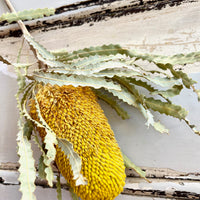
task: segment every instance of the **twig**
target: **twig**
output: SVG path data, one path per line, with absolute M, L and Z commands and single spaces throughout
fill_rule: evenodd
M 20 61 L 20 58 L 22 50 L 24 43 L 24 38 L 23 38 L 21 46 L 18 53 L 17 59 L 17 63 L 21 62 Z
M 27 29 L 23 22 L 20 20 L 17 21 L 17 22 L 21 29 L 24 35 L 26 35 L 24 34 L 30 35 L 30 34 Z M 8 7 L 11 12 L 16 13 L 16 11 L 10 1 L 11 0 L 4 0 Z
M 18 20 L 17 22 L 23 33 L 23 35 L 27 35 L 31 37 L 32 37 L 26 27 L 22 21 L 23 20 Z M 7 5 L 7 6 L 11 12 L 16 13 L 16 11 L 12 4 L 11 4 L 10 0 L 4 0 Z M 30 45 L 30 44 L 29 42 L 30 47 L 30 48 L 32 51 L 35 57 L 36 59 L 37 57 L 37 53 L 35 49 L 34 50 L 33 46 Z M 38 59 L 38 64 L 39 68 L 43 68 L 44 64 L 39 60 Z

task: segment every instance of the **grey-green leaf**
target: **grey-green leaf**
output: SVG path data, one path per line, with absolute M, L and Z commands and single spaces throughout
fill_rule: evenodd
M 37 9 L 33 10 L 34 9 L 29 10 L 25 10 L 14 13 L 15 12 L 11 13 L 5 13 L 0 16 L 0 21 L 7 21 L 9 23 L 20 20 L 30 20 L 40 18 L 44 18 L 42 17 L 53 15 L 55 13 L 55 9 L 53 8 L 46 8 L 40 9 L 41 8 Z
M 142 178 L 143 178 L 149 182 L 148 178 L 147 180 L 145 176 L 146 176 L 146 173 L 140 168 L 135 165 L 123 152 L 122 154 L 123 158 L 125 167 L 127 168 L 131 168 L 132 169 Z
M 46 179 L 46 175 L 45 171 L 46 165 L 44 163 L 44 158 L 42 154 L 39 159 L 38 166 L 38 174 L 41 179 Z
M 196 83 L 196 81 L 195 81 L 190 78 L 189 78 L 187 74 L 181 71 L 178 71 L 174 70 L 172 65 L 170 64 L 168 64 L 156 63 L 157 66 L 162 69 L 165 70 L 169 69 L 175 78 L 180 79 L 182 79 L 182 81 L 185 87 L 189 89 L 192 85 Z
M 161 133 L 169 133 L 169 130 L 165 128 L 166 127 L 159 122 L 155 122 L 154 119 L 154 117 L 152 113 L 151 114 L 150 110 L 146 109 L 142 104 L 138 103 L 138 107 L 137 107 L 138 109 L 142 114 L 147 121 L 146 124 L 149 128 L 150 125 L 154 127 L 154 129 L 160 132 Z
M 111 44 L 110 45 L 106 45 L 94 47 L 91 47 L 83 49 L 69 53 L 65 51 L 55 53 L 55 54 L 60 61 L 64 61 L 76 59 L 80 57 L 80 58 L 87 57 L 95 55 L 113 55 L 120 54 L 125 55 L 132 58 L 134 57 L 138 59 L 146 60 L 150 62 L 161 63 L 165 64 L 169 63 L 173 65 L 178 64 L 182 65 L 191 63 L 198 62 L 200 61 L 200 51 L 187 54 L 179 54 L 171 56 L 166 56 L 149 54 L 145 54 L 138 52 L 134 50 L 129 50 L 125 48 L 123 48 L 119 45 Z
M 196 126 L 190 123 L 191 122 L 187 119 L 184 119 L 184 120 L 188 126 L 192 129 L 192 132 L 193 130 L 195 134 L 196 133 L 198 135 L 200 135 L 200 130 L 197 130 Z
M 82 75 L 91 76 L 94 74 L 95 76 L 99 75 L 99 71 L 101 76 L 108 76 L 109 73 L 109 78 L 111 75 L 111 77 L 121 72 L 123 74 L 120 76 L 131 76 L 140 74 L 138 69 L 137 69 L 122 62 L 116 61 L 111 61 L 93 64 L 93 63 L 89 65 L 85 65 L 85 67 L 84 68 L 80 68 L 74 63 L 70 65 L 61 63 L 62 62 L 54 61 L 44 60 L 44 63 L 52 67 L 47 69 L 48 72 L 54 71 L 55 72 L 67 74 L 71 74 Z M 131 72 L 135 72 L 134 74 L 130 74 Z M 124 70 L 130 70 L 127 72 Z M 42 59 L 43 58 L 39 59 L 42 60 Z M 114 71 L 113 72 L 113 73 L 110 72 Z M 115 71 L 116 69 L 116 73 Z
M 195 91 L 198 97 L 198 101 L 200 101 L 200 89 L 196 90 Z
M 174 85 L 173 87 L 167 90 L 157 90 L 151 93 L 153 95 L 160 95 L 166 98 L 173 97 L 180 94 L 180 93 L 183 88 L 183 86 L 181 85 Z
M 19 171 L 20 172 L 18 180 L 20 181 L 20 189 L 19 189 L 22 193 L 22 195 L 21 200 L 28 200 L 26 199 L 32 200 L 36 200 L 36 198 L 34 194 L 35 188 L 35 184 L 34 184 L 36 176 L 36 170 L 34 164 L 34 160 L 32 151 L 31 147 L 31 143 L 28 141 L 27 137 L 24 137 L 23 128 L 21 127 L 18 134 L 18 143 L 17 141 L 18 146 L 19 164 L 20 164 Z
M 50 60 L 54 60 L 55 58 L 53 54 L 52 54 L 45 48 L 40 44 L 37 42 L 35 40 L 32 36 L 25 34 L 24 36 L 25 38 L 29 43 L 36 51 L 37 52 L 45 59 Z
M 56 84 L 60 86 L 65 85 L 72 85 L 76 87 L 79 86 L 88 86 L 96 88 L 96 89 L 104 87 L 104 88 L 111 89 L 119 91 L 121 90 L 121 88 L 119 84 L 115 84 L 111 81 L 113 80 L 106 79 L 103 77 L 89 77 L 85 76 L 69 75 L 54 73 L 46 73 L 42 72 L 38 73 L 35 72 L 33 76 L 35 77 L 33 78 L 39 82 L 42 82 L 46 84 L 49 83 L 52 85 L 54 85 Z
M 137 107 L 137 105 L 135 97 L 131 94 L 130 93 L 125 87 L 121 86 L 121 91 L 111 90 L 113 89 L 108 89 L 109 92 L 114 96 L 118 98 L 124 102 L 132 106 Z
M 162 114 L 170 115 L 170 116 L 180 119 L 180 120 L 185 118 L 186 117 L 188 113 L 185 109 L 178 105 L 172 104 L 167 102 L 163 102 L 160 100 L 152 98 L 145 98 L 145 105 L 149 108 L 155 111 L 157 111 L 161 113 Z
M 53 171 L 51 165 L 49 161 L 49 159 L 46 154 L 39 142 L 39 140 L 37 136 L 35 136 L 34 140 L 38 146 L 42 153 L 42 154 L 39 160 L 39 170 L 38 168 L 39 172 L 38 171 L 40 178 L 46 179 L 50 187 L 51 186 L 52 188 L 53 184 L 54 177 L 53 175 Z
M 41 113 L 39 104 L 35 95 L 34 88 L 33 91 L 33 97 L 35 101 L 36 110 L 38 115 L 38 117 L 41 123 L 43 128 L 45 128 L 46 134 L 44 138 L 45 150 L 46 148 L 47 152 L 45 155 L 44 160 L 46 162 L 44 162 L 47 167 L 45 168 L 46 178 L 48 181 L 48 183 L 52 188 L 53 184 L 52 182 L 53 180 L 54 179 L 52 170 L 50 166 L 52 161 L 54 161 L 56 154 L 55 144 L 56 146 L 57 144 L 57 142 L 56 135 L 43 118 Z
M 153 126 L 155 130 L 156 130 L 161 133 L 169 133 L 169 131 L 164 125 L 159 122 L 154 122 Z
M 58 146 L 65 154 L 69 160 L 71 167 L 71 168 L 73 172 L 73 179 L 76 180 L 76 186 L 81 185 L 85 185 L 87 184 L 87 180 L 83 176 L 81 173 L 81 169 L 82 163 L 80 156 L 74 151 L 72 143 L 71 143 L 65 139 L 59 138 L 57 138 L 58 142 Z
M 95 90 L 96 95 L 102 100 L 106 102 L 108 104 L 115 110 L 118 115 L 122 117 L 122 119 L 129 119 L 128 113 L 111 97 L 110 97 L 104 93 L 104 94 L 100 91 L 99 90 Z
M 24 135 L 25 138 L 26 136 L 29 141 L 31 139 L 31 135 L 33 130 L 33 125 L 31 121 L 32 120 L 26 120 L 26 121 L 23 128 L 24 130 L 23 129 Z
M 98 55 L 104 56 L 115 55 L 119 54 L 131 56 L 133 57 L 132 53 L 131 53 L 126 49 L 121 48 L 120 45 L 116 45 L 110 44 L 111 45 L 106 45 L 94 47 L 92 47 L 81 49 L 77 51 L 72 52 L 72 53 L 65 52 L 58 54 L 57 52 L 57 59 L 60 61 L 67 61 L 79 58 L 81 58 Z

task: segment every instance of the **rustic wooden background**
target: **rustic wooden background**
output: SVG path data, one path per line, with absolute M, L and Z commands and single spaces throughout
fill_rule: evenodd
M 16 10 L 20 10 L 41 7 L 56 7 L 56 15 L 47 18 L 25 22 L 33 36 L 47 48 L 51 50 L 65 48 L 71 51 L 76 49 L 90 46 L 114 43 L 143 52 L 169 55 L 179 53 L 186 53 L 200 50 L 200 1 L 170 1 L 166 0 L 152 1 L 141 0 L 111 1 L 77 0 L 67 1 L 40 0 L 28 1 L 12 0 Z M 148 183 L 136 176 L 132 170 L 127 170 L 128 177 L 123 193 L 115 199 L 124 200 L 180 199 L 200 199 L 200 153 L 199 149 L 200 143 L 200 138 L 189 130 L 185 125 L 177 120 L 156 114 L 158 119 L 165 123 L 170 130 L 170 135 L 162 135 L 144 126 L 145 121 L 136 110 L 126 106 L 132 119 L 123 121 L 109 108 L 105 104 L 101 103 L 117 137 L 120 147 L 133 161 L 147 171 L 147 176 L 153 183 Z M 18 158 L 16 154 L 17 110 L 14 95 L 16 91 L 16 80 L 12 69 L 0 63 L 0 125 L 1 129 L 0 140 L 0 199 L 7 199 L 12 200 L 20 199 L 18 176 L 17 170 L 18 166 L 17 162 Z M 9 25 L 0 23 L 0 54 L 5 56 L 10 60 L 14 62 L 22 42 L 21 32 L 16 24 Z M 181 97 L 174 100 L 183 105 L 190 111 L 188 118 L 200 128 L 200 107 L 195 95 L 191 95 L 188 91 L 184 91 Z M 39 199 L 56 199 L 56 189 L 47 188 L 43 182 L 37 180 L 37 188 L 36 193 Z M 185 66 L 181 69 L 190 74 L 195 80 L 200 80 L 200 67 L 198 63 Z M 22 60 L 34 61 L 33 57 L 26 44 L 22 51 Z M 63 181 L 63 199 L 72 199 Z M 0 0 L 0 15 L 8 9 Z M 35 156 L 38 156 L 36 151 Z

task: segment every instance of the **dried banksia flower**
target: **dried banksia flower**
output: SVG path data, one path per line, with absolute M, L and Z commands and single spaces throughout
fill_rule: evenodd
M 75 180 L 73 178 L 73 173 L 68 159 L 60 148 L 56 147 L 56 163 L 61 173 L 73 189 L 76 194 L 84 200 L 111 200 L 113 199 L 122 192 L 125 181 L 125 168 L 121 152 L 110 126 L 101 108 L 93 91 L 88 87 L 59 86 L 55 85 L 53 86 L 49 85 L 42 86 L 38 91 L 36 95 L 42 116 L 52 130 L 56 133 L 57 137 L 66 139 L 72 143 L 74 147 L 74 151 L 78 153 L 82 160 L 82 167 L 81 172 L 87 180 L 87 185 L 82 185 L 76 186 Z M 36 112 L 35 102 L 32 99 L 30 106 L 30 112 L 32 117 L 36 120 L 38 120 Z M 39 129 L 40 136 L 44 139 L 45 133 L 44 129 Z

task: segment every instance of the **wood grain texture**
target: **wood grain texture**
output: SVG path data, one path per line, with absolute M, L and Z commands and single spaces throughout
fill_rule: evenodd
M 126 184 L 122 193 L 122 195 L 130 195 L 148 197 L 170 198 L 181 199 L 200 199 L 200 174 L 192 174 L 177 171 L 165 168 L 156 168 L 142 167 L 142 169 L 146 171 L 147 177 L 152 183 L 148 183 L 144 180 L 138 177 L 131 169 L 127 169 L 126 172 L 127 176 L 126 180 Z M 14 185 L 18 187 L 19 183 L 17 179 L 18 175 L 17 168 L 20 166 L 16 163 L 0 163 L 0 186 L 10 186 Z M 37 178 L 35 183 L 38 187 L 49 188 L 47 182 Z M 63 190 L 67 190 L 70 188 L 66 184 L 65 180 L 62 176 L 61 181 L 61 186 Z M 54 182 L 53 187 L 54 189 L 56 186 L 56 182 Z M 54 167 L 54 172 L 58 172 L 57 171 Z M 123 197 L 121 196 L 119 199 Z
M 86 47 L 112 43 L 121 45 L 125 47 L 135 49 L 142 52 L 169 55 L 181 53 L 188 53 L 194 51 L 198 51 L 200 48 L 200 24 L 198 19 L 200 18 L 200 2 L 195 2 L 193 3 L 185 3 L 179 6 L 173 7 L 168 6 L 161 10 L 154 10 L 123 16 L 116 18 L 107 19 L 98 22 L 86 23 L 80 26 L 66 27 L 60 27 L 59 22 L 57 28 L 53 29 L 52 30 L 49 24 L 49 30 L 44 30 L 41 25 L 41 29 L 33 30 L 32 34 L 36 39 L 40 43 L 50 50 L 65 48 L 70 51 Z M 16 57 L 22 42 L 22 38 L 16 37 L 8 37 L 0 40 L 0 55 L 4 56 L 13 62 L 16 62 Z M 22 51 L 21 62 L 35 62 L 34 57 L 27 44 L 26 43 Z M 196 72 L 200 71 L 199 63 L 194 64 L 181 68 L 187 72 Z M 77 13 L 68 12 L 65 14 L 61 13 L 63 19 L 68 18 L 72 15 L 82 15 L 85 11 L 81 10 Z M 60 19 L 55 16 L 50 19 L 53 21 L 57 21 Z M 18 25 L 10 25 L 11 27 L 7 30 L 11 30 Z M 33 22 L 38 24 L 40 28 L 40 20 Z M 96 12 L 94 7 L 91 12 Z M 2 28 L 0 28 L 0 34 L 2 34 Z M 122 2 L 117 0 L 116 4 Z
M 85 23 L 91 23 L 109 19 L 112 18 L 123 16 L 136 13 L 152 10 L 160 10 L 168 6 L 173 7 L 171 6 L 176 6 L 186 2 L 194 2 L 190 0 L 173 0 L 175 1 L 167 0 L 152 1 L 144 0 L 128 0 L 124 1 L 118 0 L 111 0 L 95 1 L 89 0 L 91 1 L 78 1 L 73 4 L 69 4 L 56 8 L 55 16 L 51 17 L 47 17 L 39 20 L 32 20 L 25 23 L 30 32 L 37 30 L 48 31 L 62 28 L 75 26 L 79 26 Z M 0 23 L 0 38 L 9 37 L 21 37 L 22 33 L 19 27 L 15 25 L 9 25 L 4 21 Z

